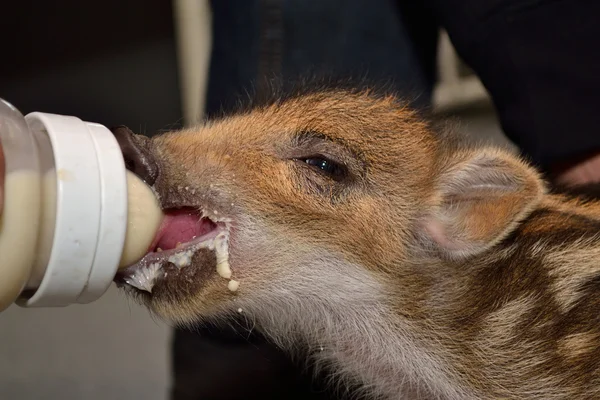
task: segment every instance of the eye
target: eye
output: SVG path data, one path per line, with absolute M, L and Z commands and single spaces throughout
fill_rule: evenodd
M 336 180 L 339 180 L 345 177 L 347 173 L 346 167 L 336 162 L 321 156 L 316 156 L 300 159 L 298 160 L 303 162 L 325 174 Z

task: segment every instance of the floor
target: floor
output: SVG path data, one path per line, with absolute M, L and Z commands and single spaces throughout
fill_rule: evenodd
M 113 287 L 102 299 L 89 305 L 78 305 L 57 309 L 24 309 L 14 305 L 0 315 L 0 395 L 0 399 L 21 400 L 45 399 L 49 400 L 80 399 L 92 400 L 109 399 L 133 399 L 160 400 L 167 399 L 169 363 L 168 355 L 169 329 L 162 323 L 153 320 L 145 309 L 133 304 Z

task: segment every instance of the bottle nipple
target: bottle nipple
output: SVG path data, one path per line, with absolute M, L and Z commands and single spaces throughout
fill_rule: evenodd
M 163 213 L 153 192 L 140 178 L 128 170 L 127 173 L 128 209 L 127 222 L 127 227 L 124 248 L 118 268 L 124 268 L 137 262 L 147 254 L 163 219 Z

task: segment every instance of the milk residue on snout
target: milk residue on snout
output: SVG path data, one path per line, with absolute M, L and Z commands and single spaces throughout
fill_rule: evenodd
M 154 286 L 157 278 L 162 274 L 160 262 L 156 262 L 141 268 L 137 268 L 133 274 L 129 276 L 124 279 L 126 283 L 140 290 L 143 290 L 151 293 Z
M 233 292 L 237 291 L 239 287 L 239 281 L 233 280 L 233 279 L 229 281 L 228 285 L 228 289 Z
M 193 257 L 198 250 L 206 248 L 210 250 L 214 250 L 215 248 L 214 239 L 211 239 L 198 243 L 190 247 L 186 250 L 180 251 L 170 256 L 167 261 L 173 264 L 179 268 L 187 267 L 191 264 Z
M 218 235 L 215 239 L 215 243 L 217 264 L 217 272 L 221 277 L 229 280 L 227 287 L 232 292 L 236 292 L 239 288 L 240 283 L 236 280 L 232 279 L 232 271 L 230 267 L 229 260 L 229 256 L 228 237 L 227 233 L 223 232 Z
M 229 263 L 228 234 L 225 232 L 220 232 L 215 238 L 200 242 L 171 255 L 165 260 L 180 269 L 191 265 L 194 254 L 201 249 L 215 250 L 216 260 L 216 268 L 217 272 L 221 277 L 229 280 L 227 287 L 230 291 L 234 292 L 238 290 L 239 286 L 239 282 L 235 280 L 231 279 L 232 273 Z M 166 277 L 166 273 L 162 273 L 162 261 L 156 261 L 139 267 L 129 276 L 125 280 L 126 283 L 140 290 L 144 290 L 151 293 L 157 279 L 161 277 Z
M 225 233 L 220 233 L 215 239 L 217 266 L 217 273 L 222 277 L 226 279 L 231 279 L 232 273 L 229 263 L 229 259 L 228 238 Z
M 173 264 L 179 268 L 187 267 L 191 264 L 193 256 L 198 249 L 191 249 L 189 250 L 183 251 L 179 253 L 172 255 L 168 258 L 168 262 Z

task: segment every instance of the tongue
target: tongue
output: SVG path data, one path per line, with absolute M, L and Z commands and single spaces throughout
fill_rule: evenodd
M 184 210 L 167 211 L 159 232 L 158 232 L 156 244 L 152 250 L 159 248 L 163 250 L 167 250 L 175 248 L 178 243 L 185 243 L 190 241 L 209 232 L 214 228 L 214 224 L 207 219 L 201 219 L 197 212 L 193 210 Z

